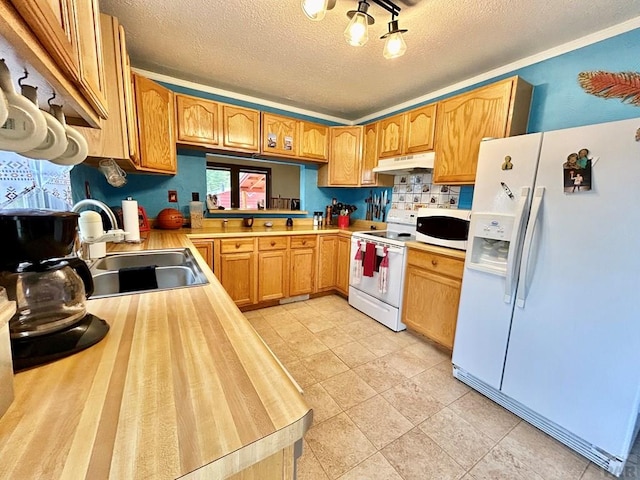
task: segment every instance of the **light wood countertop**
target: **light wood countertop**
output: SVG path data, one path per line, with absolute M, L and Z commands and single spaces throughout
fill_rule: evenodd
M 277 360 L 231 300 L 185 234 L 188 230 L 170 231 L 153 230 L 142 244 L 110 244 L 110 252 L 185 247 L 191 247 L 210 283 L 201 286 L 91 300 L 87 304 L 88 311 L 107 321 L 111 328 L 107 336 L 98 344 L 73 356 L 15 375 L 15 400 L 0 422 L 0 478 L 27 479 L 172 479 L 191 473 L 199 478 L 223 478 L 261 460 L 301 439 L 311 423 L 312 412 Z

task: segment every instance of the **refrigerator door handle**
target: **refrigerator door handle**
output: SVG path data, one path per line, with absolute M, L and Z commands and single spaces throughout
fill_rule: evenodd
M 522 235 L 524 215 L 531 191 L 529 187 L 522 187 L 517 206 L 514 224 L 517 228 L 514 228 L 510 241 L 510 245 L 507 262 L 505 284 L 504 303 L 511 304 L 515 284 L 516 268 L 519 258 L 517 253 L 521 247 L 520 243 Z
M 517 294 L 516 301 L 517 307 L 524 308 L 529 286 L 527 283 L 528 272 L 530 264 L 530 258 L 532 247 L 533 239 L 545 191 L 545 187 L 536 187 L 533 198 L 529 225 L 526 232 L 523 249 L 519 279 L 519 288 Z

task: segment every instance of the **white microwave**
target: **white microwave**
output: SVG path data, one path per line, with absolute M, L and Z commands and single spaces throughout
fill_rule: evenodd
M 428 244 L 462 250 L 466 250 L 470 223 L 471 210 L 467 210 L 436 208 L 422 208 L 418 210 L 416 230 L 416 240 Z

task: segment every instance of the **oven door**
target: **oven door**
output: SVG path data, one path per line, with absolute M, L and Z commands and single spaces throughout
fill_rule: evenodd
M 376 266 L 372 278 L 362 275 L 360 279 L 356 279 L 354 274 L 356 262 L 355 257 L 358 247 L 357 243 L 360 239 L 362 256 L 364 260 L 367 243 L 378 243 L 353 236 L 352 239 L 350 269 L 350 286 L 396 308 L 400 308 L 403 288 L 405 260 L 404 247 L 388 246 L 387 292 L 381 293 L 379 285 L 380 275 L 378 266 L 383 256 L 383 247 L 379 243 L 376 249 Z

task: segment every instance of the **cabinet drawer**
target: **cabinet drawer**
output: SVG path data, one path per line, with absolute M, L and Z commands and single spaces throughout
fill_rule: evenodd
M 408 254 L 408 263 L 440 274 L 456 278 L 462 278 L 464 264 L 463 260 L 448 257 L 419 250 L 409 249 Z
M 258 248 L 260 251 L 271 250 L 281 250 L 287 248 L 287 236 L 283 236 L 279 237 L 258 237 Z
M 254 251 L 254 238 L 237 238 L 235 239 L 225 239 L 221 240 L 221 254 L 231 253 L 235 253 L 250 252 Z
M 291 236 L 291 244 L 290 248 L 294 249 L 297 248 L 315 248 L 317 240 L 315 235 L 299 235 L 297 236 Z

